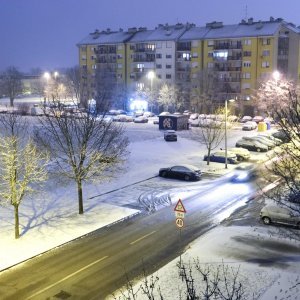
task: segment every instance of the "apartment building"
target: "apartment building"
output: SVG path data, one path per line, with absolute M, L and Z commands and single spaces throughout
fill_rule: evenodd
M 81 69 L 86 71 L 86 84 L 90 84 L 91 89 L 95 86 L 89 79 L 94 76 L 97 68 L 100 72 L 110 70 L 116 83 L 123 83 L 131 93 L 138 88 L 148 87 L 153 84 L 155 89 L 165 82 L 174 85 L 185 94 L 185 109 L 198 110 L 197 97 L 203 93 L 210 94 L 208 109 L 224 103 L 225 99 L 235 98 L 237 110 L 252 114 L 254 109 L 251 96 L 261 80 L 270 78 L 275 69 L 298 82 L 300 71 L 300 31 L 298 27 L 281 19 L 275 19 L 271 17 L 268 21 L 255 21 L 251 18 L 234 25 L 225 25 L 221 22 L 211 22 L 202 27 L 198 27 L 193 24 L 160 25 L 151 31 L 146 28 L 132 28 L 127 31 L 112 32 L 107 30 L 102 32 L 96 31 L 78 44 Z M 147 75 L 152 70 L 155 74 L 155 79 L 150 81 Z

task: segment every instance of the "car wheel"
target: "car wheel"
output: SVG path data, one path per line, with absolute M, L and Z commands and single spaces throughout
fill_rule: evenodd
M 262 220 L 265 225 L 269 225 L 271 222 L 270 218 L 268 217 L 263 217 Z
M 185 181 L 189 181 L 190 180 L 190 176 L 189 175 L 185 175 L 184 178 Z
M 259 148 L 257 148 L 257 152 L 261 152 L 261 149 Z
M 166 177 L 167 174 L 164 170 L 161 174 L 162 177 Z

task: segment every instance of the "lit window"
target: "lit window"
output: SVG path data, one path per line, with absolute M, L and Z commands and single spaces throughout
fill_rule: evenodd
M 198 47 L 198 41 L 192 41 L 192 44 L 191 42 L 192 47 Z
M 244 61 L 243 63 L 243 67 L 251 67 L 251 62 L 249 61 Z
M 214 46 L 214 41 L 213 40 L 209 40 L 208 42 L 208 46 Z
M 244 45 L 251 45 L 251 40 L 250 39 L 246 39 L 245 41 L 244 39 Z
M 196 52 L 195 51 L 192 55 L 193 58 L 198 58 L 198 53 Z
M 263 50 L 262 55 L 265 56 L 270 56 L 270 50 Z
M 243 73 L 243 78 L 246 79 L 250 79 L 251 77 L 251 73 L 250 73 L 246 72 L 248 73 Z

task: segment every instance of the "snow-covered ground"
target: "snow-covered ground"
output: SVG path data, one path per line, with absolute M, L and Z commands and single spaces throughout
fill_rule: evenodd
M 177 143 L 166 143 L 154 124 L 153 131 L 148 139 L 144 139 L 140 130 L 134 142 L 130 144 L 130 156 L 122 172 L 110 182 L 99 184 L 85 184 L 84 189 L 84 215 L 78 215 L 77 193 L 74 184 L 57 182 L 53 179 L 46 184 L 42 191 L 27 197 L 20 206 L 20 225 L 21 236 L 18 240 L 14 240 L 14 223 L 12 207 L 0 207 L 0 243 L 0 270 L 4 269 L 90 232 L 138 213 L 138 209 L 133 209 L 138 201 L 138 197 L 144 190 L 136 191 L 134 187 L 125 189 L 121 188 L 157 175 L 159 168 L 176 164 L 193 164 L 200 167 L 205 171 L 215 173 L 225 173 L 224 165 L 211 163 L 209 167 L 202 161 L 205 147 L 189 137 L 189 133 L 180 133 Z M 241 264 L 241 274 L 251 281 L 248 293 L 259 293 L 255 299 L 285 299 L 280 298 L 288 287 L 298 284 L 295 291 L 299 291 L 299 281 L 295 276 L 299 276 L 300 270 L 299 258 L 289 261 L 290 256 L 285 253 L 281 254 L 276 252 L 277 256 L 283 255 L 284 266 L 268 267 L 261 266 L 256 262 L 251 262 L 251 258 L 258 258 L 266 249 L 242 242 L 238 237 L 250 237 L 255 240 L 270 239 L 267 229 L 258 227 L 225 227 L 221 226 L 194 242 L 182 257 L 187 262 L 197 256 L 202 263 L 224 261 L 236 266 Z M 176 266 L 176 260 L 159 271 L 162 288 L 169 284 L 178 277 Z M 173 191 L 173 202 L 177 200 L 180 191 L 186 195 L 191 194 L 197 185 L 197 183 Z M 239 258 L 231 253 L 248 253 L 249 256 Z M 295 299 L 299 299 L 293 288 L 288 294 Z M 237 138 L 233 133 L 232 144 Z M 119 193 L 108 193 L 116 189 Z M 274 253 L 269 248 L 270 256 Z M 228 165 L 230 171 L 234 166 Z M 181 188 L 185 185 L 178 183 Z M 175 287 L 180 286 L 176 281 Z

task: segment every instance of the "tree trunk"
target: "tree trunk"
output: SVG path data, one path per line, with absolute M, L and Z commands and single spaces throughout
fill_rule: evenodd
M 18 239 L 20 235 L 19 232 L 19 218 L 18 209 L 18 205 L 14 205 L 14 209 L 15 221 L 15 239 Z
M 207 164 L 208 166 L 210 163 L 210 159 L 211 149 L 209 146 L 208 151 Z
M 14 98 L 10 97 L 10 106 L 13 107 L 14 105 Z
M 78 196 L 79 212 L 79 214 L 83 214 L 84 213 L 83 208 L 83 198 L 82 183 L 80 178 L 78 181 L 77 179 L 77 184 Z

